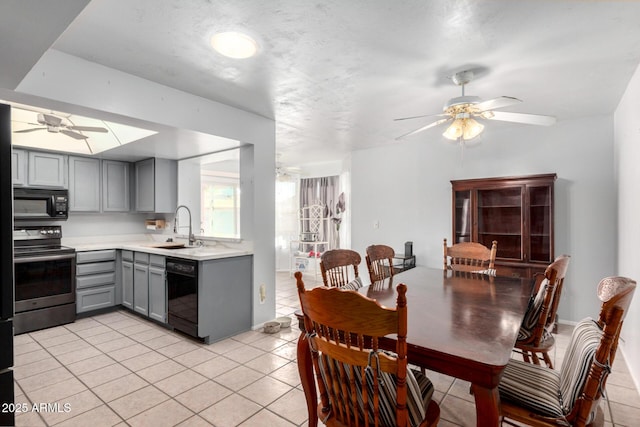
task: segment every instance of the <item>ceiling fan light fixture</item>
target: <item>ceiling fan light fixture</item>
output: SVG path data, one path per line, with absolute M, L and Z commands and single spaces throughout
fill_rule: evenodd
M 235 31 L 230 31 L 228 32 L 221 32 L 213 35 L 210 42 L 212 47 L 219 53 L 225 56 L 236 59 L 244 59 L 254 56 L 258 51 L 258 45 L 256 41 L 247 34 Z
M 464 127 L 464 119 L 455 119 L 449 127 L 445 131 L 442 135 L 446 138 L 451 140 L 456 141 L 463 135 Z
M 481 134 L 484 129 L 484 125 L 469 117 L 470 118 L 456 118 L 443 134 L 444 137 L 450 140 L 456 141 L 460 139 L 466 140 L 470 140 Z
M 484 129 L 484 125 L 471 118 L 465 120 L 465 124 L 464 131 L 462 137 L 465 140 L 470 140 L 476 137 L 481 134 Z

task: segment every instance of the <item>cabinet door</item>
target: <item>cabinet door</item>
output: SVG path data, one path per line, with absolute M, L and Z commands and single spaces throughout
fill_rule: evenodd
M 167 309 L 165 269 L 151 266 L 149 269 L 149 317 L 166 324 L 167 313 Z
M 102 204 L 104 212 L 128 212 L 130 209 L 130 198 L 129 163 L 109 160 L 103 160 L 102 165 Z
M 149 267 L 146 265 L 135 263 L 134 266 L 134 280 L 133 284 L 134 296 L 134 310 L 148 317 L 149 309 Z
M 18 149 L 13 149 L 12 152 L 11 166 L 12 168 L 12 182 L 14 186 L 23 186 L 27 184 L 26 170 L 27 168 L 27 155 L 26 151 Z
M 526 255 L 529 261 L 549 263 L 553 261 L 552 208 L 552 200 L 553 198 L 552 187 L 547 184 L 542 186 L 531 186 L 527 188 L 529 227 L 529 240 Z
M 79 212 L 100 212 L 100 160 L 91 158 L 69 156 L 69 210 Z
M 463 190 L 461 191 L 454 191 L 454 241 L 453 243 L 470 242 L 472 241 L 472 219 L 471 196 L 471 190 Z
M 477 241 L 487 247 L 491 247 L 494 240 L 498 241 L 497 250 L 497 258 L 519 261 L 524 261 L 523 250 L 524 221 L 523 214 L 523 186 L 514 186 L 501 188 L 476 190 L 477 202 L 477 230 L 478 236 Z
M 133 303 L 134 299 L 134 270 L 132 262 L 123 260 L 122 263 L 122 305 L 132 310 L 134 309 Z
M 135 210 L 139 212 L 153 212 L 155 208 L 155 160 L 153 158 L 141 161 L 135 163 Z
M 38 152 L 28 152 L 28 185 L 33 186 L 56 187 L 66 188 L 66 168 L 67 156 L 58 154 Z

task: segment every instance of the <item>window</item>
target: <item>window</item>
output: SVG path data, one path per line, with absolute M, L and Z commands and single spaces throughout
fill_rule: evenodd
M 201 226 L 203 235 L 227 238 L 240 238 L 240 233 L 239 227 L 240 221 L 240 191 L 238 178 L 217 175 L 214 171 L 201 170 Z

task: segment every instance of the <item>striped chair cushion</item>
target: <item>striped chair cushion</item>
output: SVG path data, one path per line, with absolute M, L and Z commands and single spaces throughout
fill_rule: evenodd
M 553 369 L 512 359 L 506 366 L 499 386 L 499 390 L 501 399 L 511 401 L 529 409 L 548 416 L 557 417 L 564 415 L 563 409 L 559 398 L 560 388 L 560 373 Z
M 582 390 L 602 334 L 601 330 L 593 319 L 587 318 L 578 323 L 575 327 L 566 353 L 560 371 L 511 359 L 504 371 L 499 388 L 501 399 L 509 400 L 529 409 L 548 416 L 560 417 L 569 413 Z
M 418 426 L 425 417 L 426 411 L 434 391 L 434 387 L 430 380 L 418 370 L 407 369 L 407 404 L 410 426 Z M 381 426 L 392 427 L 396 425 L 396 377 L 392 374 L 381 371 L 379 379 L 380 400 L 379 404 L 381 419 Z M 373 403 L 372 399 L 373 383 L 373 375 L 370 371 L 366 371 L 367 383 L 369 390 L 369 416 L 373 418 Z M 361 388 L 357 388 L 358 413 L 360 420 L 364 421 L 364 402 Z M 327 383 L 324 367 L 325 363 L 325 357 L 319 357 L 323 382 Z M 355 366 L 354 372 L 357 384 L 363 384 L 360 369 Z M 349 365 L 342 364 L 349 379 L 350 373 Z M 338 366 L 335 360 L 327 358 L 331 361 L 335 370 Z M 340 395 L 336 397 L 342 400 L 345 398 L 340 389 Z
M 353 290 L 357 290 L 362 287 L 363 287 L 363 283 L 361 278 L 360 277 L 356 277 L 348 283 L 343 286 L 342 289 Z
M 519 341 L 525 340 L 532 336 L 533 331 L 538 321 L 544 300 L 545 296 L 548 279 L 545 278 L 541 283 L 535 298 L 533 299 L 526 312 L 519 331 L 518 336 Z
M 574 328 L 570 342 L 564 357 L 560 371 L 560 388 L 563 398 L 566 413 L 571 410 L 581 391 L 586 380 L 598 346 L 603 335 L 603 332 L 595 321 L 590 318 L 586 318 L 577 324 Z

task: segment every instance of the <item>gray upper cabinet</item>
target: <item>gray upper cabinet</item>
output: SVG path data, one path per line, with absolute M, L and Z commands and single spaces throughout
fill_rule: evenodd
M 27 152 L 23 150 L 17 149 L 13 149 L 12 152 L 11 166 L 12 168 L 12 181 L 14 186 L 25 186 L 27 183 L 26 171 L 27 169 Z
M 27 173 L 29 186 L 67 188 L 67 164 L 68 158 L 66 155 L 50 153 L 28 151 L 28 169 Z
M 126 162 L 107 160 L 102 160 L 102 210 L 105 212 L 128 212 L 130 209 L 130 164 Z
M 76 212 L 100 212 L 100 160 L 92 158 L 69 156 L 69 193 L 70 197 L 69 210 Z
M 142 212 L 172 213 L 175 211 L 177 202 L 177 162 L 173 160 L 155 158 L 151 158 L 135 163 L 135 211 Z

